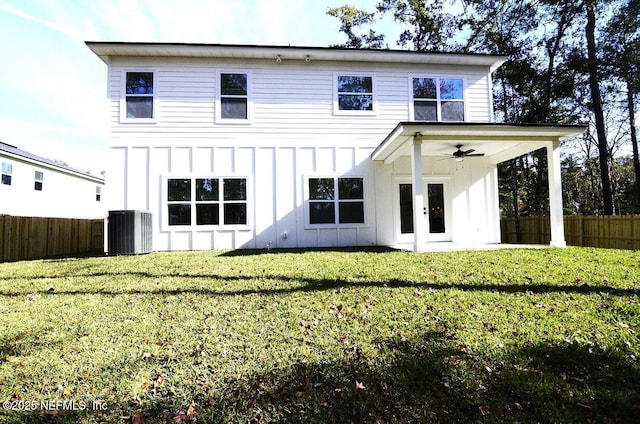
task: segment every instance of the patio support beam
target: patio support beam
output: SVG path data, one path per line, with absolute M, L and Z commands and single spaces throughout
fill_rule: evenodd
M 549 208 L 551 237 L 550 244 L 553 247 L 566 247 L 566 243 L 564 229 L 562 192 L 561 175 L 560 144 L 559 139 L 549 143 L 546 148 L 547 152 L 548 173 L 549 193 Z
M 414 251 L 419 251 L 424 249 L 424 244 L 426 240 L 424 210 L 425 206 L 422 179 L 423 172 L 422 159 L 422 146 L 423 138 L 422 134 L 418 133 L 414 135 L 411 153 L 412 165 L 413 208 Z

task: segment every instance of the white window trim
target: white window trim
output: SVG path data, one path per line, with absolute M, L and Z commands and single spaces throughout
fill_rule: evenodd
M 415 116 L 415 112 L 414 101 L 417 100 L 419 101 L 428 99 L 415 99 L 413 95 L 413 78 L 429 78 L 437 80 L 436 87 L 436 99 L 433 99 L 438 103 L 437 112 L 437 121 L 433 122 L 468 122 L 468 109 L 467 82 L 465 76 L 455 75 L 433 74 L 410 74 L 408 79 L 409 95 L 409 121 L 416 121 Z M 445 101 L 463 102 L 463 111 L 464 117 L 463 121 L 443 121 L 441 112 L 442 112 L 441 104 L 442 100 L 440 97 L 440 86 L 439 81 L 443 79 L 455 79 L 462 80 L 463 88 L 463 100 L 449 99 L 445 99 Z
M 242 230 L 252 230 L 252 217 L 253 205 L 251 193 L 253 193 L 252 179 L 247 175 L 235 175 L 231 174 L 217 175 L 189 175 L 180 174 L 176 175 L 162 175 L 161 203 L 161 226 L 163 231 L 181 232 L 190 231 Z M 170 179 L 189 179 L 194 182 L 197 179 L 208 179 L 206 178 L 219 180 L 230 179 L 246 179 L 246 192 L 247 198 L 244 202 L 246 203 L 246 224 L 224 224 L 224 215 L 223 206 L 225 202 L 222 199 L 223 193 L 221 185 L 219 195 L 221 200 L 201 203 L 216 203 L 220 205 L 220 224 L 216 225 L 197 225 L 196 220 L 196 207 L 191 208 L 191 225 L 169 225 L 168 208 L 168 185 L 167 181 Z M 191 183 L 191 198 L 195 199 L 195 184 Z M 194 200 L 174 203 L 188 203 L 193 206 L 197 205 L 195 200 Z M 225 203 L 239 203 L 243 201 L 228 201 Z
M 121 72 L 120 104 L 120 123 L 145 124 L 158 122 L 158 71 L 154 68 L 123 68 Z M 153 118 L 128 118 L 126 114 L 126 81 L 127 73 L 132 72 L 153 72 Z
M 378 108 L 377 99 L 377 81 L 376 74 L 359 71 L 347 71 L 333 72 L 333 91 L 334 95 L 333 102 L 333 111 L 334 115 L 366 116 L 376 116 Z M 372 111 L 347 110 L 340 110 L 339 105 L 338 76 L 372 77 Z
M 363 175 L 339 174 L 309 174 L 304 176 L 304 195 L 305 229 L 316 229 L 339 228 L 347 229 L 348 228 L 365 228 L 369 226 L 368 222 L 367 197 L 367 178 Z M 335 194 L 337 197 L 338 189 L 338 179 L 343 179 L 345 178 L 361 178 L 363 181 L 363 197 L 362 201 L 363 205 L 364 222 L 360 223 L 339 223 L 339 206 L 340 199 L 336 199 L 332 200 L 336 206 L 334 213 L 335 223 L 319 224 L 314 224 L 310 223 L 310 205 L 312 202 L 310 198 L 309 183 L 309 179 L 333 179 Z
M 216 82 L 215 117 L 216 123 L 221 124 L 244 125 L 248 125 L 252 123 L 252 111 L 253 107 L 252 96 L 252 75 L 250 71 L 246 69 L 221 69 L 216 72 Z M 222 91 L 221 76 L 223 74 L 243 74 L 247 75 L 247 119 L 236 119 L 222 118 L 221 114 L 222 110 L 221 107 Z M 238 96 L 238 98 L 244 98 L 244 96 Z

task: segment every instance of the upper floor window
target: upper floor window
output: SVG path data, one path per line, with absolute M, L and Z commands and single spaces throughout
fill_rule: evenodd
M 194 224 L 199 226 L 210 225 L 247 225 L 247 178 L 210 178 L 167 178 L 167 196 L 168 226 L 190 226 Z
M 2 164 L 1 173 L 1 184 L 6 185 L 11 185 L 12 181 L 12 164 L 3 162 Z
M 309 196 L 309 224 L 313 225 L 322 224 L 364 224 L 364 183 L 363 178 L 359 177 L 337 178 L 330 177 L 326 178 L 308 178 Z
M 95 195 L 96 202 L 100 202 L 101 200 L 101 186 L 96 186 L 96 197 Z
M 155 80 L 153 71 L 125 71 L 125 82 L 123 112 L 120 116 L 125 120 L 151 120 L 155 119 L 154 103 L 155 89 Z
M 448 78 L 412 77 L 411 80 L 412 84 L 413 108 L 413 118 L 417 121 L 465 121 L 464 111 L 465 107 L 464 102 L 464 84 L 462 79 Z
M 43 172 L 41 171 L 35 171 L 34 182 L 34 190 L 38 191 L 42 191 L 43 189 Z
M 336 74 L 336 97 L 337 101 L 336 108 L 337 111 L 365 111 L 373 112 L 375 103 L 374 94 L 374 80 L 373 76 L 367 75 L 344 75 Z
M 232 120 L 247 121 L 249 118 L 249 75 L 246 73 L 220 73 L 220 119 L 225 120 Z

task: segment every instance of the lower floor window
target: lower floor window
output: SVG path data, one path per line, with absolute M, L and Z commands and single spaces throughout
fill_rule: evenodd
M 309 178 L 308 182 L 309 186 L 309 224 L 364 224 L 364 193 L 363 178 L 358 177 L 338 178 L 328 177 L 330 178 Z
M 169 178 L 167 182 L 167 194 L 168 222 L 169 226 L 190 226 L 194 224 L 199 226 L 210 225 L 247 225 L 247 199 L 246 178 Z

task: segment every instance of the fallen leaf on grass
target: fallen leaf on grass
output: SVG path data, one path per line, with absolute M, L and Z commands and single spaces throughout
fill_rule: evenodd
M 196 412 L 195 403 L 193 402 L 192 401 L 188 408 L 186 414 L 184 411 L 180 411 L 177 415 L 173 417 L 173 421 L 177 424 L 187 423 L 191 421 L 191 420 L 195 418 Z
M 192 401 L 187 411 L 187 417 L 191 418 L 195 417 L 196 413 L 195 403 L 193 402 Z
M 144 417 L 142 413 L 143 412 L 137 412 L 133 414 L 131 421 L 132 424 L 140 424 L 144 422 Z

